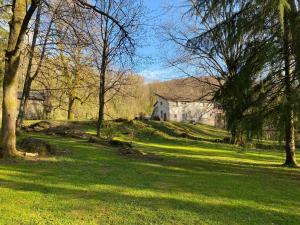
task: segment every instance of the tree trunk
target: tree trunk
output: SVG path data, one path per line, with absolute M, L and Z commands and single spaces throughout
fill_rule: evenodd
M 41 6 L 39 6 L 37 12 L 34 30 L 31 47 L 30 49 L 29 56 L 29 60 L 26 73 L 25 78 L 22 95 L 20 103 L 18 116 L 17 121 L 17 129 L 20 129 L 23 123 L 24 118 L 25 114 L 27 99 L 28 99 L 31 87 L 32 80 L 31 77 L 31 72 L 32 64 L 34 56 L 35 48 L 40 24 Z
M 101 129 L 103 125 L 104 116 L 105 98 L 105 93 L 103 85 L 105 84 L 105 75 L 101 75 L 100 82 L 99 98 L 99 108 L 98 115 L 97 132 L 97 136 L 100 137 Z
M 284 165 L 286 166 L 293 167 L 297 167 L 296 157 L 295 150 L 295 137 L 294 118 L 294 114 L 293 110 L 289 110 L 291 111 L 287 112 L 286 130 L 286 134 L 285 141 L 286 142 L 285 147 L 286 157 Z
M 236 132 L 237 131 L 233 130 L 231 132 L 231 141 L 230 139 L 231 144 L 235 145 L 236 143 Z
M 75 99 L 71 96 L 69 97 L 68 108 L 68 120 L 74 120 L 74 105 Z
M 285 117 L 285 147 L 286 157 L 284 165 L 286 166 L 295 167 L 297 166 L 296 160 L 295 149 L 295 128 L 294 117 L 293 94 L 292 80 L 291 67 L 292 52 L 291 47 L 291 29 L 289 21 L 287 16 L 285 16 L 284 21 L 284 40 L 283 46 L 285 66 L 284 71 L 285 69 L 285 92 L 286 98 L 284 115 Z
M 105 40 L 104 43 L 102 52 L 102 56 L 100 72 L 100 78 L 99 97 L 99 109 L 98 113 L 97 132 L 97 136 L 100 137 L 101 129 L 103 125 L 104 116 L 105 98 L 105 81 L 107 62 L 107 44 Z
M 31 87 L 32 79 L 30 77 L 26 77 L 26 78 L 23 89 L 22 96 L 20 102 L 19 111 L 17 119 L 17 129 L 20 129 L 23 123 L 23 122 L 25 115 L 27 103 L 28 98 L 29 98 Z
M 12 6 L 12 10 L 13 14 L 10 23 L 10 30 L 7 48 L 5 56 L 5 70 L 3 84 L 3 92 L 2 115 L 2 147 L 1 156 L 6 157 L 15 156 L 17 152 L 16 147 L 16 125 L 17 103 L 17 92 L 18 70 L 20 62 L 20 49 L 22 45 L 29 21 L 37 6 L 37 1 L 33 1 L 27 12 L 26 13 L 27 5 L 26 1 L 20 0 L 14 0 Z
M 17 102 L 17 72 L 20 59 L 20 55 L 12 57 L 6 58 L 5 64 L 5 74 L 3 84 L 3 94 L 2 117 L 2 150 L 1 157 L 7 157 L 16 155 L 16 133 L 15 135 L 16 128 L 16 124 Z

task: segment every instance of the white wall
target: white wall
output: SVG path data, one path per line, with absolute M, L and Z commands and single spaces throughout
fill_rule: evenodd
M 166 118 L 167 120 L 180 122 L 185 121 L 194 121 L 214 126 L 216 123 L 216 119 L 217 113 L 220 113 L 220 111 L 214 107 L 214 103 L 204 102 L 182 102 L 168 101 L 160 97 L 158 97 L 154 115 L 155 116 L 160 118 L 160 120 L 164 120 L 164 114 L 166 114 Z
M 158 97 L 157 100 L 154 116 L 160 118 L 160 120 L 164 120 L 164 114 L 166 114 L 166 119 L 169 120 L 170 120 L 170 116 L 169 103 L 168 101 L 160 97 Z
M 212 103 L 204 102 L 169 102 L 170 114 L 170 120 L 179 122 L 182 121 L 193 121 L 200 122 L 211 125 L 215 125 L 215 120 L 216 112 Z

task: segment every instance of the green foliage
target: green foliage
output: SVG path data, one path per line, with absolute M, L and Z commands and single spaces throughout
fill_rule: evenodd
M 246 0 L 230 1 L 226 0 L 220 1 L 207 1 L 195 1 L 193 8 L 202 23 L 206 24 L 204 31 L 197 37 L 190 39 L 187 44 L 193 54 L 197 54 L 208 61 L 213 61 L 210 70 L 212 70 L 212 76 L 216 76 L 222 82 L 215 94 L 215 99 L 221 106 L 225 112 L 226 116 L 228 130 L 232 133 L 233 142 L 254 138 L 262 138 L 264 129 L 271 127 L 281 132 L 284 132 L 284 125 L 287 121 L 286 117 L 287 113 L 286 106 L 286 98 L 285 94 L 286 82 L 282 74 L 284 69 L 283 52 L 283 40 L 280 25 L 283 21 L 283 14 L 292 10 L 287 0 L 269 1 L 250 1 Z M 297 84 L 293 83 L 293 89 Z M 292 101 L 296 103 L 296 97 Z M 205 52 L 208 56 L 202 53 Z

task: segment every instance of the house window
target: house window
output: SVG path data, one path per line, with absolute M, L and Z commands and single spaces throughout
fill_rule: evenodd
M 178 107 L 179 103 L 178 105 L 178 102 L 175 102 L 176 107 Z
M 161 111 L 161 118 L 163 118 L 163 111 Z
M 160 105 L 163 105 L 162 101 L 161 103 L 160 101 Z
M 177 114 L 174 114 L 174 118 L 177 119 Z

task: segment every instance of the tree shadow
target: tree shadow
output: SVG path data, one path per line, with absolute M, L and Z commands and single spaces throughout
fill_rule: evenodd
M 211 153 L 214 149 L 211 145 L 206 145 L 207 150 L 196 150 L 180 149 L 180 146 L 173 145 L 174 149 L 150 146 L 143 146 L 147 152 L 155 152 L 159 150 L 164 160 L 160 161 L 152 161 L 139 159 L 124 158 L 116 154 L 109 148 L 101 146 L 90 145 L 84 141 L 80 141 L 73 139 L 58 139 L 54 137 L 43 137 L 62 147 L 71 148 L 72 154 L 67 157 L 57 157 L 52 160 L 36 161 L 21 160 L 7 165 L 0 160 L 0 187 L 18 191 L 33 192 L 38 192 L 44 195 L 57 195 L 64 199 L 76 199 L 84 201 L 97 201 L 112 204 L 117 201 L 121 205 L 135 204 L 135 206 L 152 210 L 160 207 L 168 210 L 181 211 L 199 215 L 199 224 L 202 218 L 208 218 L 213 221 L 223 224 L 243 223 L 274 224 L 296 224 L 300 219 L 299 215 L 295 209 L 300 208 L 300 177 L 300 171 L 280 168 L 267 164 L 268 157 L 261 161 L 257 156 L 251 159 L 258 161 L 254 163 L 236 160 L 232 161 L 224 160 L 215 160 L 214 156 L 229 156 L 236 159 L 238 153 L 227 152 L 223 153 L 219 152 Z M 200 155 L 208 156 L 212 159 L 196 157 Z M 250 157 L 245 155 L 244 160 Z M 294 190 L 289 193 L 285 190 Z

